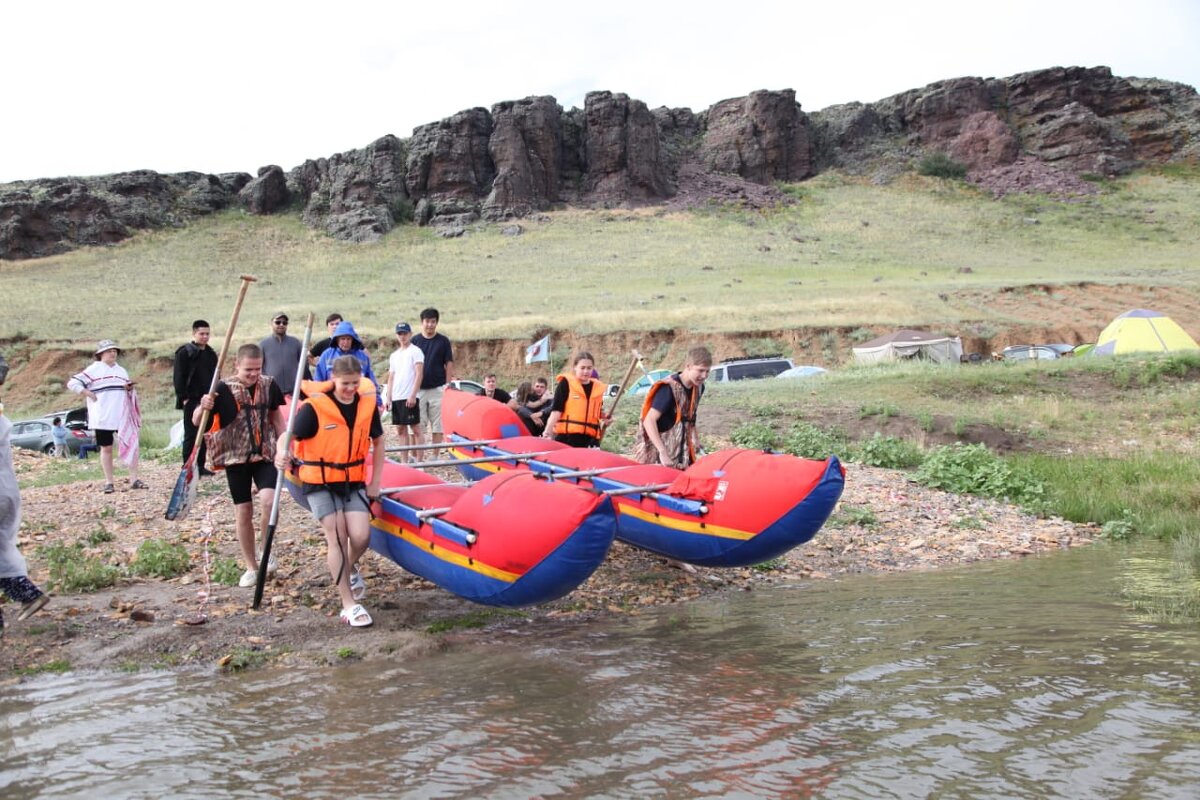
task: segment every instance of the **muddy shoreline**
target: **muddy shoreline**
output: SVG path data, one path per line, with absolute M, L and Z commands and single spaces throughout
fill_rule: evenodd
M 179 469 L 175 462 L 142 462 L 142 476 L 151 490 L 134 491 L 120 478 L 115 495 L 103 495 L 98 480 L 24 489 L 20 546 L 29 563 L 32 579 L 47 584 L 46 547 L 85 541 L 85 552 L 114 563 L 129 564 L 142 540 L 153 537 L 185 545 L 192 569 L 172 579 L 124 578 L 111 588 L 89 593 L 54 592 L 51 605 L 27 621 L 16 622 L 16 606 L 7 603 L 5 636 L 0 645 L 0 673 L 6 681 L 49 670 L 122 670 L 188 667 L 231 670 L 266 664 L 336 664 L 348 658 L 401 660 L 441 648 L 461 635 L 486 636 L 489 628 L 562 623 L 603 615 L 615 617 L 719 594 L 791 582 L 836 579 L 838 575 L 931 569 L 993 559 L 1022 557 L 1090 543 L 1099 531 L 1057 519 L 1040 519 L 1004 503 L 928 489 L 909 481 L 905 473 L 850 464 L 839 510 L 811 542 L 764 566 L 680 571 L 659 558 L 617 541 L 603 565 L 580 587 L 559 601 L 516 611 L 490 609 L 460 599 L 369 551 L 362 566 L 370 590 L 365 602 L 376 622 L 370 629 L 352 630 L 338 621 L 339 606 L 325 570 L 323 539 L 313 519 L 284 497 L 274 549 L 281 567 L 267 587 L 261 611 L 251 611 L 252 590 L 206 582 L 205 563 L 238 557 L 225 481 L 205 478 L 194 513 L 182 523 L 165 522 L 162 512 Z M 51 466 L 49 457 L 18 450 L 17 473 L 27 483 Z M 86 541 L 99 528 L 112 540 L 93 545 Z

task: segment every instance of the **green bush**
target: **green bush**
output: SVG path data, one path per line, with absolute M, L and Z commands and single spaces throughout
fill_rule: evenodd
M 86 592 L 95 591 L 114 585 L 122 574 L 118 567 L 108 564 L 98 557 L 85 554 L 82 542 L 71 545 L 57 544 L 48 546 L 43 551 L 49 570 L 49 581 L 51 586 L 60 591 L 71 592 Z
M 846 436 L 837 428 L 822 429 L 805 422 L 798 422 L 793 425 L 784 443 L 783 449 L 787 452 L 802 458 L 825 459 L 830 455 L 845 452 L 847 448 Z
M 162 578 L 172 578 L 187 572 L 190 567 L 190 557 L 183 544 L 166 542 L 160 539 L 149 539 L 142 542 L 138 547 L 135 558 L 130 570 L 132 574 L 142 576 L 152 576 Z
M 858 443 L 852 450 L 851 459 L 865 465 L 893 469 L 907 469 L 921 465 L 924 459 L 924 452 L 914 442 L 889 436 L 884 437 L 877 431 L 871 438 Z
M 1019 503 L 1032 504 L 1040 501 L 1044 493 L 1043 485 L 1028 473 L 1012 469 L 1005 461 L 981 444 L 967 445 L 958 443 L 938 448 L 928 455 L 914 476 L 918 483 L 952 492 L 1009 499 Z
M 775 448 L 778 442 L 778 437 L 776 433 L 770 426 L 760 422 L 750 422 L 742 425 L 732 431 L 731 440 L 735 446 L 749 449 L 766 450 Z
M 210 575 L 213 582 L 223 585 L 230 586 L 236 585 L 240 579 L 242 573 L 242 569 L 238 562 L 233 559 L 227 558 L 219 558 L 214 561 Z
M 918 173 L 926 176 L 950 179 L 959 179 L 964 178 L 967 172 L 967 166 L 954 160 L 944 153 L 938 152 L 931 152 L 921 159 L 917 166 Z

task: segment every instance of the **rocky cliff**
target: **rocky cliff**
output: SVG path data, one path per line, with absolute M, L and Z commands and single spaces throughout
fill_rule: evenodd
M 388 134 L 364 148 L 308 161 L 287 172 L 270 165 L 251 175 L 160 174 L 144 171 L 92 178 L 45 179 L 0 186 L 0 258 L 15 259 L 50 255 L 79 245 L 118 242 L 136 229 L 174 225 L 235 203 L 258 215 L 296 208 L 307 224 L 346 241 L 372 241 L 404 221 L 436 225 L 455 234 L 472 222 L 523 216 L 563 204 L 602 206 L 670 203 L 679 209 L 710 201 L 748 203 L 786 202 L 773 184 L 801 180 L 830 168 L 887 180 L 936 151 L 969 167 L 969 179 L 998 192 L 1061 186 L 1045 176 L 1116 175 L 1142 164 L 1200 160 L 1200 101 L 1194 88 L 1161 80 L 1116 77 L 1108 67 L 1047 69 L 1003 78 L 954 78 L 867 104 L 852 103 L 805 114 L 792 90 L 762 91 L 719 102 L 700 114 L 687 109 L 649 109 L 641 101 L 604 90 L 587 94 L 583 109 L 564 110 L 553 97 L 531 97 L 468 110 L 417 128 L 406 141 Z

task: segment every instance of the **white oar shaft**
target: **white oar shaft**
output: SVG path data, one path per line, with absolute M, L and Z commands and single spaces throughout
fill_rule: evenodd
M 388 495 L 399 494 L 424 489 L 451 487 L 469 488 L 474 482 L 454 482 L 449 483 L 419 484 L 381 489 L 380 495 Z
M 386 448 L 385 452 L 408 452 L 441 449 L 463 446 L 464 447 L 490 445 L 504 440 L 502 439 L 485 439 L 483 440 L 459 441 L 446 441 L 434 444 L 421 444 L 394 446 Z
M 653 493 L 671 487 L 670 483 L 658 484 L 640 486 L 626 487 L 618 489 L 605 490 L 601 493 L 609 496 L 617 496 L 633 494 L 641 494 L 652 495 Z

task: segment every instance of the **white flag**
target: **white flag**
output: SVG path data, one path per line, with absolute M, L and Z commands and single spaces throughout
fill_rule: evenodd
M 535 362 L 549 362 L 549 334 L 540 340 L 526 348 L 525 361 L 526 364 L 531 364 Z

